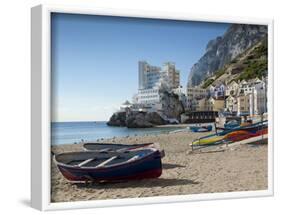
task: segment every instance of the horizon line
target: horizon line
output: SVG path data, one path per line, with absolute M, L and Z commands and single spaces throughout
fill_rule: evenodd
M 73 122 L 106 122 L 109 120 L 71 120 L 69 121 L 51 121 L 51 123 L 58 123 Z

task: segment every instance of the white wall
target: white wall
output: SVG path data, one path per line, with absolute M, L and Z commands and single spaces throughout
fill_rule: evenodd
M 1 2 L 0 24 L 1 28 L 0 39 L 1 76 L 0 80 L 1 104 L 1 124 L 1 173 L 0 180 L 1 192 L 0 199 L 1 205 L 0 210 L 2 214 L 39 214 L 39 212 L 29 207 L 30 201 L 30 90 L 30 7 L 40 3 L 79 4 L 83 2 L 91 6 L 148 10 L 170 11 L 191 14 L 206 14 L 218 16 L 253 17 L 275 17 L 275 91 L 281 92 L 280 83 L 281 74 L 280 61 L 281 15 L 279 1 L 275 0 L 263 1 L 259 0 L 253 1 L 237 0 L 233 1 L 217 0 L 208 1 L 200 0 L 193 1 L 179 0 L 170 0 L 166 1 L 160 0 L 90 0 L 85 1 L 77 0 L 30 0 L 26 1 L 20 0 L 7 0 Z M 125 207 L 90 210 L 54 212 L 50 214 L 104 214 L 156 214 L 214 214 L 219 215 L 256 214 L 276 214 L 280 213 L 281 190 L 280 185 L 281 181 L 280 172 L 281 155 L 280 136 L 275 135 L 275 183 L 275 197 L 197 202 L 130 207 Z M 277 124 L 281 114 L 280 110 L 280 99 L 276 96 L 274 101 L 275 107 L 275 133 L 279 132 L 280 128 Z M 178 68 L 187 70 L 189 68 Z

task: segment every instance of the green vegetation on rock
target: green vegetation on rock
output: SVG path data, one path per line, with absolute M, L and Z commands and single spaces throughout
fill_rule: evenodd
M 247 56 L 243 63 L 245 67 L 242 71 L 237 80 L 241 80 L 243 79 L 247 80 L 252 79 L 257 77 L 260 78 L 267 75 L 268 65 L 268 61 L 267 57 L 268 53 L 267 41 L 266 37 L 261 43 L 260 45 L 255 47 L 253 51 Z
M 252 79 L 258 77 L 258 78 L 262 78 L 262 77 L 267 75 L 267 67 L 268 69 L 267 59 L 263 59 L 261 60 L 254 60 L 247 65 L 247 66 L 242 72 L 237 79 L 238 80 L 247 80 Z
M 265 37 L 257 44 L 253 47 L 240 54 L 228 64 L 214 73 L 214 76 L 208 78 L 203 81 L 202 88 L 206 88 L 222 76 L 228 70 L 229 76 L 228 74 L 228 79 L 237 80 L 235 81 L 242 80 L 247 80 L 252 79 L 257 77 L 262 78 L 263 76 L 267 76 L 268 66 L 268 58 L 267 60 L 268 52 L 267 37 Z M 223 81 L 222 79 L 219 80 Z
M 205 80 L 202 87 L 205 88 L 206 88 L 211 85 L 214 81 L 215 80 L 211 78 L 206 80 Z
M 221 68 L 223 69 L 219 69 L 219 70 L 215 72 L 215 79 L 217 79 L 222 76 L 225 72 L 225 68 Z

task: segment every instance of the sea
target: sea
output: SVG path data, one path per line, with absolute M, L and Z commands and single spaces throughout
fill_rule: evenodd
M 104 139 L 116 137 L 137 136 L 149 135 L 154 134 L 168 133 L 171 131 L 178 130 L 180 127 L 165 127 L 143 128 L 133 128 L 119 127 L 107 126 L 106 122 L 97 122 L 51 122 L 51 144 L 53 145 L 68 144 L 72 144 L 79 143 L 82 141 L 96 141 L 103 138 Z

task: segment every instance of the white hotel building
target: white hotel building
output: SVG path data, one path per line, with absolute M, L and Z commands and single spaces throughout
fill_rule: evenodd
M 161 68 L 159 67 L 149 65 L 146 61 L 140 61 L 138 71 L 139 69 L 139 90 L 145 89 L 149 89 L 154 87 L 156 83 L 158 83 L 161 77 Z
M 166 84 L 168 88 L 173 89 L 178 88 L 180 84 L 180 74 L 179 70 L 176 70 L 175 63 L 169 62 L 167 62 L 163 64 L 161 75 L 162 82 Z
M 145 61 L 139 61 L 139 86 L 138 93 L 135 99 L 137 103 L 152 107 L 157 109 L 161 108 L 159 104 L 160 100 L 160 90 L 163 88 L 170 89 L 174 89 L 179 87 L 180 78 L 178 69 L 176 70 L 175 64 L 170 62 L 164 63 L 162 69 L 159 67 L 150 65 Z

